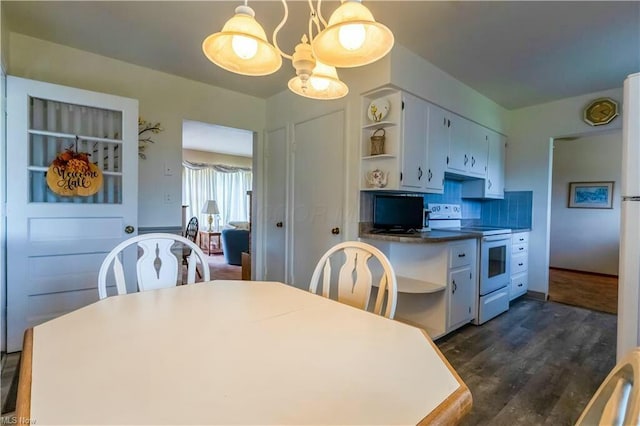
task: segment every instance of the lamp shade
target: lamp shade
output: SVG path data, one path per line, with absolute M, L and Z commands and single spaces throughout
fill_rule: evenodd
M 219 214 L 219 211 L 217 203 L 215 200 L 207 200 L 204 205 L 202 210 L 201 213 L 210 214 Z
M 267 40 L 265 32 L 261 25 L 254 19 L 255 13 L 249 6 L 239 6 L 235 10 L 236 14 L 225 23 L 221 32 L 210 35 L 204 41 L 202 46 L 204 54 L 210 61 L 227 70 L 239 74 L 253 76 L 260 76 L 274 73 L 281 67 L 282 59 L 277 50 Z
M 338 78 L 337 72 L 335 68 L 316 61 L 316 66 L 305 85 L 299 75 L 291 79 L 288 84 L 289 89 L 297 94 L 308 98 L 325 100 L 338 99 L 347 95 L 349 91 L 348 86 Z
M 313 40 L 312 47 L 315 58 L 328 65 L 345 68 L 362 66 L 374 62 L 387 54 L 394 45 L 394 36 L 390 29 L 380 23 L 376 22 L 369 10 L 357 0 L 347 0 L 339 6 L 329 19 L 327 27 Z

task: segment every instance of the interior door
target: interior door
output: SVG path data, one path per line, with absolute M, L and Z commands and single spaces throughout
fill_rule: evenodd
M 341 110 L 294 125 L 294 154 L 293 205 L 292 218 L 293 222 L 292 261 L 293 274 L 291 284 L 303 289 L 308 289 L 313 271 L 320 258 L 328 249 L 342 240 L 341 229 L 343 222 L 343 204 L 345 183 L 344 176 L 344 112 Z
M 7 319 L 7 352 L 20 350 L 25 329 L 98 300 L 97 285 L 98 270 L 107 253 L 122 240 L 136 234 L 137 224 L 137 187 L 138 183 L 137 128 L 138 104 L 135 100 L 8 76 L 7 85 Z M 89 153 L 89 160 L 103 172 L 103 183 L 96 194 L 88 196 L 62 196 L 51 190 L 46 181 L 48 167 L 58 155 L 68 149 Z M 135 260 L 135 253 L 131 253 L 125 264 Z M 127 279 L 134 288 L 135 280 Z
M 286 220 L 286 199 L 287 141 L 285 128 L 280 128 L 267 133 L 267 137 L 265 149 L 265 167 L 266 181 L 265 208 L 265 280 L 270 281 L 287 282 L 285 273 L 286 263 L 286 230 L 288 224 Z

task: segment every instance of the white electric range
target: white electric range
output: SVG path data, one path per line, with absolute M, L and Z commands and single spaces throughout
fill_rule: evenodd
M 462 210 L 460 204 L 443 204 L 429 203 L 425 217 L 429 216 L 428 227 L 444 231 L 466 232 L 475 235 L 480 235 L 479 268 L 478 308 L 475 317 L 474 324 L 481 324 L 508 310 L 509 306 L 510 265 L 511 245 L 511 229 L 502 227 L 486 226 L 461 226 Z

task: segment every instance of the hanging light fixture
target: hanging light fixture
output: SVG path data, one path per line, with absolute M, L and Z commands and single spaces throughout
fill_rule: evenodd
M 256 76 L 268 75 L 274 73 L 281 67 L 282 61 L 280 53 L 267 40 L 265 32 L 261 25 L 255 20 L 255 11 L 245 4 L 236 8 L 235 15 L 226 22 L 221 32 L 210 35 L 204 41 L 202 46 L 205 56 L 215 64 L 229 71 L 243 75 Z
M 317 13 L 313 6 L 312 0 L 308 0 L 310 10 L 309 27 L 309 38 L 305 34 L 292 55 L 285 54 L 277 45 L 277 33 L 284 25 L 288 18 L 288 9 L 286 0 L 282 0 L 285 15 L 273 32 L 273 45 L 268 42 L 264 30 L 255 19 L 255 12 L 246 4 L 236 7 L 236 13 L 224 26 L 221 32 L 210 35 L 203 41 L 203 50 L 208 59 L 226 70 L 240 74 L 254 76 L 267 75 L 277 71 L 281 65 L 281 56 L 291 60 L 297 75 L 289 81 L 288 86 L 294 93 L 310 98 L 319 99 L 337 99 L 348 94 L 348 86 L 339 79 L 335 67 L 355 67 L 373 62 L 387 54 L 393 45 L 393 35 L 387 27 L 376 22 L 368 9 L 360 4 L 360 0 L 346 0 L 332 15 L 328 24 L 322 17 L 320 10 L 321 0 L 318 0 Z M 318 34 L 314 40 L 313 34 L 314 26 Z
M 313 53 L 316 58 L 327 64 L 337 67 L 356 67 L 366 65 L 381 59 L 392 49 L 394 42 L 393 33 L 384 25 L 375 21 L 372 14 L 365 6 L 361 4 L 361 0 L 345 0 L 331 16 L 326 27 L 313 41 Z

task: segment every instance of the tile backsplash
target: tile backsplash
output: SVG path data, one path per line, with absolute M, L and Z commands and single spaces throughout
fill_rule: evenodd
M 512 228 L 532 228 L 532 211 L 533 191 L 505 191 L 504 199 L 500 200 L 486 200 L 482 201 L 481 210 L 481 224 L 487 226 L 502 226 Z
M 463 224 L 470 225 L 501 226 L 511 228 L 532 228 L 532 205 L 533 191 L 505 191 L 504 199 L 492 200 L 471 200 L 462 198 L 462 182 L 455 180 L 445 179 L 444 194 L 424 194 L 424 204 L 426 209 L 428 203 L 461 204 Z M 371 222 L 373 214 L 372 210 L 374 193 L 362 191 L 360 195 L 360 222 Z M 414 193 L 410 195 L 418 195 Z

